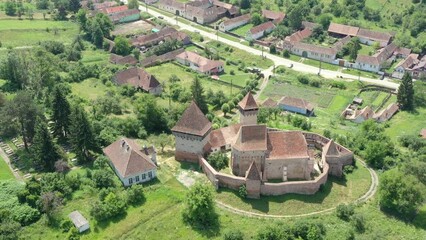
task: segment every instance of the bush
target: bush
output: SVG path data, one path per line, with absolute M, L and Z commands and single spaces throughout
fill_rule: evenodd
M 241 185 L 239 188 L 238 193 L 241 198 L 246 198 L 247 196 L 247 192 L 246 185 Z
M 94 173 L 92 177 L 92 179 L 94 182 L 96 187 L 99 188 L 107 188 L 112 187 L 114 186 L 114 182 L 112 173 L 110 171 L 101 169 L 102 170 L 98 170 L 94 171 Z
M 204 42 L 204 40 L 203 36 L 200 36 L 199 39 L 200 42 Z
M 358 233 L 362 233 L 364 232 L 366 227 L 365 218 L 362 214 L 356 214 L 352 216 L 351 221 L 351 222 L 355 229 Z
M 242 240 L 244 239 L 244 235 L 243 234 L 240 230 L 236 229 L 231 229 L 233 230 L 228 230 L 228 231 L 224 233 L 224 235 L 223 239 L 226 240 Z
M 40 218 L 40 212 L 36 209 L 33 208 L 26 204 L 22 204 L 14 208 L 12 214 L 12 218 L 13 220 L 18 222 L 22 225 L 25 226 L 35 222 Z
M 127 199 L 129 204 L 134 204 L 132 205 L 140 204 L 145 199 L 142 185 L 137 184 L 135 184 L 130 187 L 130 188 L 127 189 Z
M 213 168 L 217 170 L 218 171 L 227 167 L 229 162 L 229 160 L 225 153 L 224 153 L 220 151 L 218 152 L 212 153 L 208 158 L 207 160 Z
M 286 48 L 283 52 L 283 57 L 286 58 L 290 58 L 290 53 Z
M 114 193 L 110 192 L 105 198 L 103 201 L 99 201 L 93 204 L 91 210 L 90 209 L 90 214 L 99 221 L 104 221 L 117 216 L 124 214 L 127 206 L 125 201 Z
M 235 74 L 234 70 L 230 70 L 230 74 L 232 75 L 236 75 Z
M 79 240 L 80 238 L 79 232 L 78 231 L 75 227 L 71 227 L 66 237 L 67 240 Z
M 310 80 L 309 82 L 309 77 L 305 75 L 300 75 L 298 76 L 297 77 L 298 81 L 303 84 L 309 84 Z
M 197 183 L 190 189 L 186 196 L 185 203 L 185 207 L 183 213 L 182 213 L 184 221 L 190 224 L 202 226 L 218 226 L 218 217 L 215 211 L 214 200 L 213 192 L 210 185 L 204 185 Z
M 353 172 L 355 168 L 353 165 L 348 165 L 344 166 L 343 170 L 344 174 L 349 174 Z
M 320 86 L 321 88 L 321 83 L 318 81 L 315 80 L 310 82 L 310 86 L 319 88 Z
M 60 224 L 60 228 L 62 229 L 62 232 L 68 232 L 73 226 L 73 224 L 70 219 L 67 218 L 67 219 L 62 220 Z
M 345 221 L 349 221 L 351 216 L 354 214 L 354 206 L 351 204 L 345 205 L 347 204 L 339 204 L 336 209 L 337 217 Z

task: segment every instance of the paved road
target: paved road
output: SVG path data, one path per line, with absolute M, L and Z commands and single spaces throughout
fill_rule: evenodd
M 179 22 L 178 25 L 181 29 L 200 33 L 204 37 L 212 39 L 217 40 L 226 44 L 245 51 L 258 55 L 262 55 L 262 51 L 242 44 L 216 35 L 216 34 L 201 30 L 190 25 L 185 23 Z M 297 71 L 306 73 L 317 74 L 319 70 L 317 67 L 315 67 L 286 59 L 266 52 L 263 52 L 264 56 L 273 61 L 276 66 L 282 65 L 287 67 L 293 64 L 293 69 Z M 342 77 L 347 79 L 358 80 L 358 76 L 351 75 L 329 70 L 321 69 L 321 76 L 330 79 L 334 79 L 338 76 L 342 76 Z M 384 86 L 389 88 L 398 89 L 399 84 L 383 80 L 374 79 L 362 77 L 359 79 L 370 84 L 374 84 Z M 167 16 L 159 12 L 157 9 L 149 8 L 148 11 L 150 14 L 156 17 L 161 16 L 165 22 L 166 21 L 171 24 L 176 25 L 176 19 Z M 145 5 L 138 8 L 142 11 L 146 11 Z

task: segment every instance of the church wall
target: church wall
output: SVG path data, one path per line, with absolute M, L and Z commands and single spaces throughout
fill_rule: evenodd
M 254 161 L 258 169 L 263 172 L 264 166 L 265 155 L 265 151 L 239 151 L 233 148 L 232 151 L 232 170 L 235 175 L 243 177 L 245 176 L 246 172 L 249 168 L 251 163 Z
M 204 154 L 203 149 L 207 142 L 209 137 L 209 133 L 205 135 L 207 136 L 202 137 L 174 132 L 173 134 L 175 137 L 175 147 L 176 145 L 175 156 L 176 160 L 189 160 L 189 161 L 197 163 L 198 161 L 198 155 L 202 155 Z
M 303 179 L 310 180 L 310 174 L 312 170 L 309 165 L 309 158 L 293 158 L 291 159 L 278 159 L 270 160 L 266 159 L 265 164 L 265 175 L 267 179 L 283 179 L 283 168 L 287 166 L 287 178 L 291 180 L 292 179 Z

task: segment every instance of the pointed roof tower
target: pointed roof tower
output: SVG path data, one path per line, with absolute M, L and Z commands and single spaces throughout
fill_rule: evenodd
M 238 103 L 239 108 L 243 110 L 257 110 L 258 108 L 258 106 L 251 92 L 248 92 L 244 98 Z
M 204 136 L 211 128 L 211 123 L 205 116 L 201 111 L 194 101 L 192 101 L 189 107 L 185 111 L 176 125 L 172 128 L 172 132 L 177 132 L 199 136 Z
M 250 166 L 248 170 L 247 171 L 246 175 L 246 179 L 255 180 L 261 180 L 261 176 L 259 171 L 255 163 L 255 161 L 253 161 Z
M 340 154 L 340 152 L 337 145 L 336 144 L 333 140 L 331 140 L 324 146 L 323 151 L 324 152 L 326 156 L 339 156 Z

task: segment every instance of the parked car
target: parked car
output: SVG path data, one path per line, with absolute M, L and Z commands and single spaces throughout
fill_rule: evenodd
M 162 16 L 158 16 L 158 19 L 164 19 L 164 17 Z

